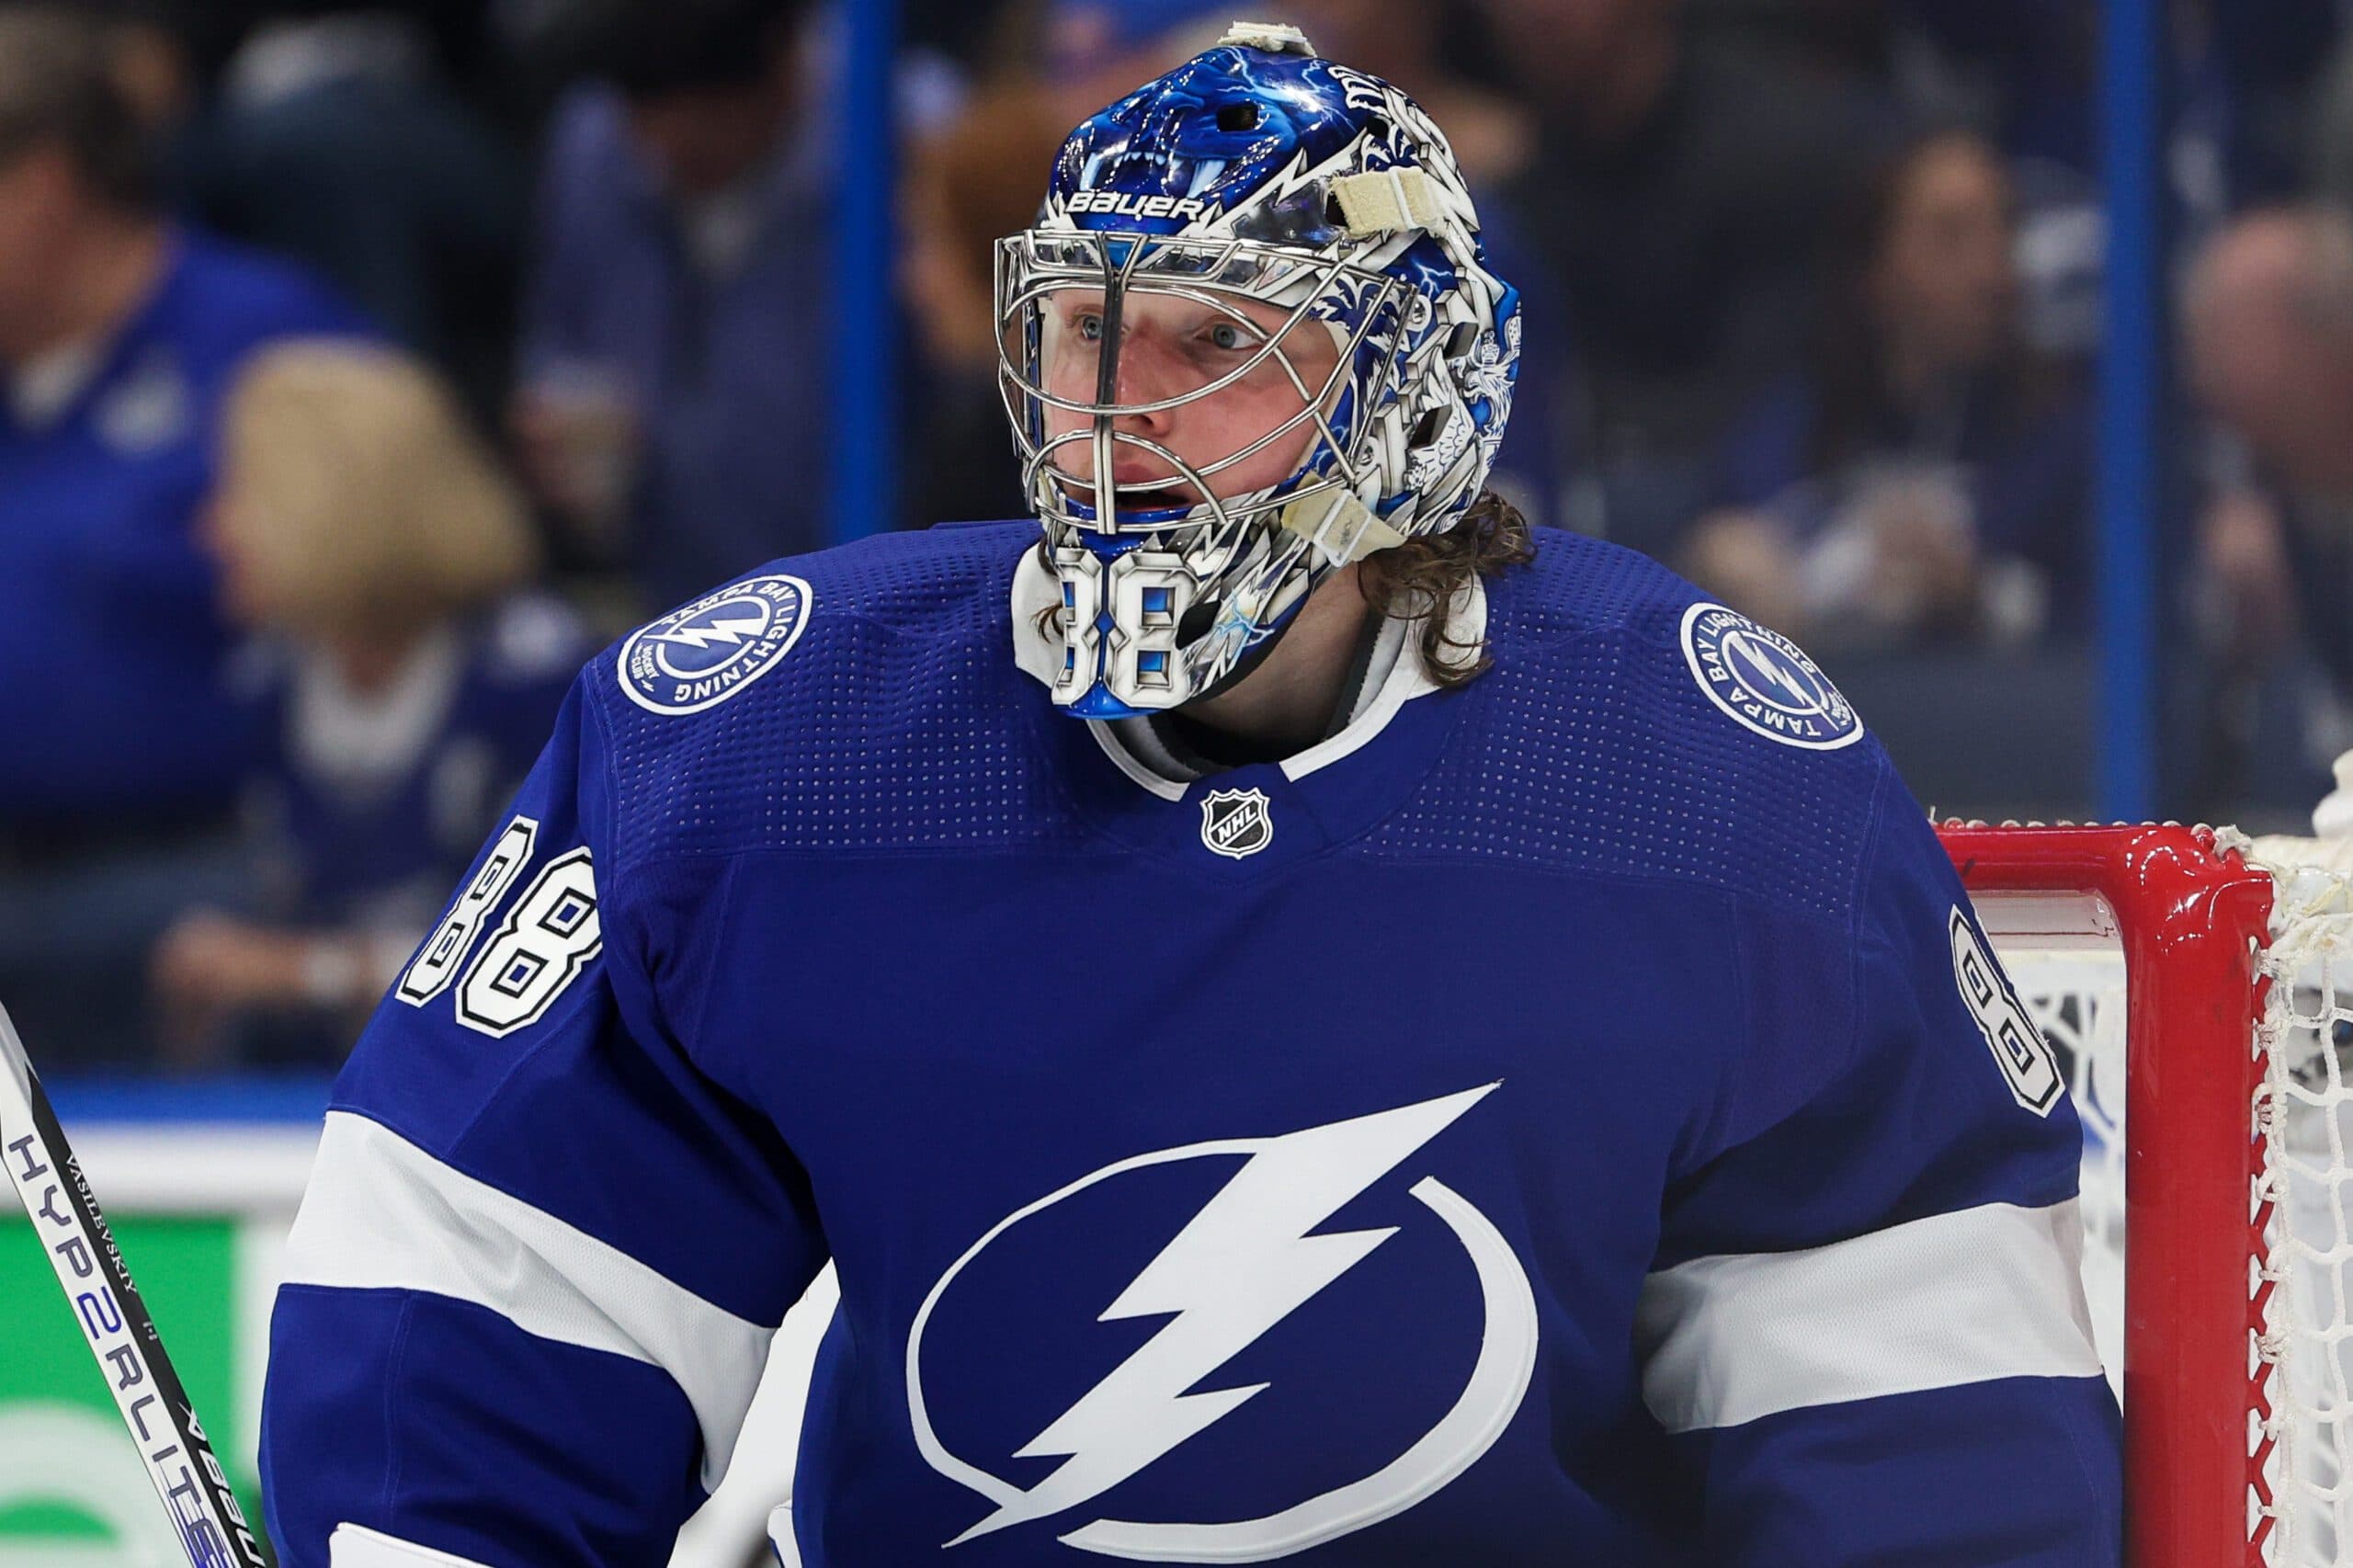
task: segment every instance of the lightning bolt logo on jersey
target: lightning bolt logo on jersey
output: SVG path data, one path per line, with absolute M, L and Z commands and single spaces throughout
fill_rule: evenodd
M 930 1465 L 997 1506 L 947 1546 L 1074 1511 L 1206 1434 L 1246 1403 L 1279 1390 L 1279 1378 L 1191 1392 L 1310 1302 L 1321 1301 L 1400 1230 L 1400 1225 L 1317 1234 L 1317 1230 L 1500 1086 L 1495 1085 L 1280 1136 L 1206 1142 L 1116 1162 L 1024 1208 L 989 1230 L 936 1283 L 916 1316 L 907 1352 L 908 1404 L 918 1444 Z M 1100 1313 L 1097 1322 L 1165 1319 L 1157 1331 L 1010 1456 L 1017 1460 L 1060 1459 L 1063 1462 L 1027 1488 L 949 1450 L 929 1417 L 924 1346 L 926 1327 L 969 1267 L 1007 1233 L 1102 1185 L 1163 1165 L 1242 1156 L 1245 1163 Z M 1063 1544 L 1106 1555 L 1156 1562 L 1254 1562 L 1291 1555 L 1409 1509 L 1473 1465 L 1503 1431 L 1527 1392 L 1539 1336 L 1531 1285 L 1507 1244 L 1479 1210 L 1435 1177 L 1421 1177 L 1409 1193 L 1449 1231 L 1472 1263 L 1483 1324 L 1471 1372 L 1451 1407 L 1388 1464 L 1367 1475 L 1263 1516 L 1213 1521 L 1145 1522 L 1097 1517 L 1058 1535 Z M 1347 1291 L 1336 1310 L 1356 1317 L 1382 1309 L 1376 1294 Z
M 811 597 L 808 584 L 797 577 L 777 574 L 745 579 L 697 600 L 633 633 L 620 652 L 623 688 L 636 704 L 656 713 L 682 715 L 699 711 L 736 694 L 774 666 L 794 644 L 806 624 Z

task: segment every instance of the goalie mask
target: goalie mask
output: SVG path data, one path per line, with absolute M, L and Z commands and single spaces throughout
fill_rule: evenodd
M 1294 29 L 1238 26 L 1222 42 L 1087 120 L 1063 143 L 1037 226 L 996 244 L 995 293 L 1002 389 L 1062 601 L 1053 621 L 1064 646 L 1052 700 L 1078 717 L 1132 718 L 1206 696 L 1246 671 L 1331 570 L 1408 538 L 1452 527 L 1481 491 L 1506 424 L 1519 343 L 1518 293 L 1486 269 L 1472 205 L 1446 141 L 1415 103 L 1385 82 L 1316 57 Z

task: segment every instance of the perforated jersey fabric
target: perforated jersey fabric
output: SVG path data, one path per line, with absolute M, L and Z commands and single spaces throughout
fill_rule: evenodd
M 1679 644 L 1679 621 L 1698 592 L 1645 556 L 1582 536 L 1540 528 L 1536 562 L 1489 584 L 1492 670 L 1456 697 L 1451 737 L 1427 777 L 1395 778 L 1393 809 L 1345 851 L 1375 857 L 1500 858 L 1560 871 L 1684 880 L 1844 921 L 1885 757 L 1872 742 L 1826 755 L 1774 744 L 1730 722 L 1699 690 Z M 908 852 L 1082 845 L 1090 830 L 1059 770 L 1070 754 L 1036 726 L 1046 714 L 1036 684 L 1013 667 L 1006 584 L 1036 526 L 1016 521 L 886 536 L 763 568 L 753 577 L 789 568 L 813 588 L 806 639 L 753 689 L 688 719 L 638 710 L 608 680 L 590 687 L 611 730 L 625 860 L 749 849 Z
M 812 851 L 919 851 L 993 845 L 1013 847 L 1067 838 L 1074 830 L 1043 772 L 1019 707 L 1031 693 L 1011 678 L 1009 616 L 1004 588 L 1016 556 L 1034 540 L 1035 525 L 997 525 L 890 535 L 760 569 L 752 578 L 787 568 L 811 584 L 808 631 L 792 651 L 752 688 L 698 715 L 649 714 L 625 700 L 611 677 L 587 687 L 611 731 L 623 862 L 758 848 Z
M 1873 740 L 1827 754 L 1779 744 L 1732 722 L 1705 698 L 1685 657 L 1679 627 L 1698 591 L 1645 556 L 1584 537 L 1541 528 L 1536 562 L 1490 586 L 1490 627 L 1495 666 L 1464 696 L 1467 713 L 1437 772 L 1366 844 L 1367 852 L 1495 858 L 1600 876 L 1687 881 L 1843 922 L 1851 915 L 1866 835 L 1887 762 Z

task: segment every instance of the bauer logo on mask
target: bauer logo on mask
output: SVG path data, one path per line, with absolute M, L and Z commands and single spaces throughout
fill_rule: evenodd
M 1144 195 L 1109 190 L 1080 191 L 1071 198 L 1068 210 L 1074 214 L 1116 214 L 1144 219 L 1172 218 L 1188 220 L 1208 219 L 1215 210 L 1208 203 L 1196 199 L 1160 195 Z

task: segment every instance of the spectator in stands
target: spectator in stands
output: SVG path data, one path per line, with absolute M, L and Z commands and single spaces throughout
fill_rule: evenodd
M 1532 521 L 1551 526 L 1568 519 L 1565 487 L 1577 464 L 1576 433 L 1563 426 L 1574 386 L 1568 384 L 1572 335 L 1567 303 L 1545 289 L 1546 261 L 1503 190 L 1525 183 L 1536 145 L 1537 119 L 1518 100 L 1455 68 L 1457 59 L 1481 53 L 1488 41 L 1481 15 L 1435 0 L 1292 0 L 1282 14 L 1298 22 L 1321 52 L 1398 84 L 1442 126 L 1483 214 L 1483 242 L 1498 275 L 1512 280 L 1529 301 L 1511 422 L 1489 479 L 1489 485 L 1512 500 Z
M 1215 44 L 1230 19 L 1211 0 L 1048 0 L 1039 14 L 1042 48 L 1033 51 L 1033 70 L 1053 97 L 1053 112 L 1064 120 L 1065 128 L 1190 56 Z
M 1482 0 L 1506 63 L 1540 120 L 1536 149 L 1496 215 L 1541 266 L 1513 265 L 1529 304 L 1530 330 L 1522 374 L 1560 374 L 1573 339 L 1581 414 L 1563 418 L 1592 483 L 1577 524 L 1657 551 L 1706 498 L 1707 453 L 1731 415 L 1798 355 L 1813 298 L 1814 266 L 1824 228 L 1884 119 L 1881 94 L 1861 75 L 1827 73 L 1814 54 L 1742 29 L 1722 30 L 1678 0 Z M 1538 343 L 1538 324 L 1558 318 L 1564 336 L 1550 347 Z
M 2222 670 L 2213 769 L 2232 771 L 2232 754 L 2250 746 L 2264 753 L 2267 773 L 2308 767 L 2324 779 L 2328 759 L 2353 742 L 2353 623 L 2343 608 L 2353 574 L 2353 220 L 2331 207 L 2309 206 L 2264 210 L 2243 217 L 2206 244 L 2188 275 L 2182 308 L 2186 371 L 2192 392 L 2226 437 L 2209 477 L 2199 526 L 2200 570 L 2211 637 L 2218 643 Z M 2246 720 L 2264 706 L 2254 683 L 2284 676 L 2287 737 L 2255 735 Z M 2295 668 L 2301 653 L 2316 660 L 2325 681 L 2308 684 Z
M 1523 173 L 1533 150 L 1536 127 L 1532 115 L 1514 98 L 1454 69 L 1462 51 L 1449 47 L 1456 35 L 1478 20 L 1438 0 L 1290 0 L 1283 13 L 1301 26 L 1321 52 L 1399 85 L 1443 127 L 1464 176 L 1476 192 Z
M 540 180 L 538 249 L 527 279 L 515 429 L 532 489 L 591 548 L 617 551 L 653 601 L 671 602 L 774 557 L 826 542 L 825 479 L 833 325 L 826 305 L 831 253 L 825 142 L 797 111 L 795 0 L 619 0 L 602 48 L 602 77 L 568 96 L 554 118 Z
M 1032 222 L 1041 176 L 1069 130 L 1040 71 L 1025 63 L 979 85 L 949 122 L 910 142 L 902 187 L 903 272 L 900 279 L 924 372 L 909 389 L 928 460 L 903 474 L 904 515 L 919 521 L 1019 516 L 1026 509 L 1018 465 L 1006 434 L 998 392 L 993 278 L 993 242 Z
M 233 635 L 215 612 L 212 573 L 192 540 L 192 523 L 211 487 L 217 408 L 236 369 L 260 347 L 286 335 L 361 330 L 358 319 L 309 277 L 169 224 L 153 206 L 148 140 L 115 75 L 104 30 L 63 7 L 0 9 L 0 731 L 11 751 L 0 770 L 0 994 L 54 1055 L 92 1059 L 136 1054 L 142 1022 L 132 985 L 146 947 L 189 888 L 234 878 L 225 838 L 235 784 L 249 766 L 256 737 L 225 679 Z
M 2089 175 L 2097 171 L 2095 104 L 2098 55 L 2099 0 L 1900 0 L 1894 8 L 1906 36 L 1912 107 L 1929 112 L 1961 114 L 1987 128 L 2011 158 L 2058 163 Z
M 268 349 L 242 376 L 225 414 L 222 478 L 203 536 L 221 566 L 223 611 L 260 637 L 253 665 L 269 748 L 256 778 L 255 823 L 269 875 L 254 903 L 187 915 L 156 946 L 152 971 L 166 1042 L 184 1064 L 233 1059 L 333 1063 L 414 949 L 543 742 L 571 676 L 591 650 L 576 619 L 553 600 L 524 591 L 539 554 L 519 494 L 466 425 L 452 394 L 419 363 L 392 349 L 301 341 Z
M 1215 42 L 1231 18 L 1218 0 L 1052 0 L 1037 17 L 1038 45 L 1013 50 L 1002 70 L 980 83 L 949 121 L 911 140 L 901 195 L 905 243 L 902 289 L 908 304 L 924 372 L 911 389 L 928 460 L 903 478 L 906 516 L 919 520 L 1019 515 L 1027 508 L 998 395 L 993 264 L 995 241 L 1028 226 L 1036 216 L 1040 182 L 1072 125 L 1126 91 Z
M 422 22 L 365 0 L 276 0 L 270 16 L 245 39 L 226 66 L 212 107 L 192 134 L 188 167 L 197 211 L 217 231 L 301 260 L 320 271 L 397 338 L 454 376 L 472 405 L 494 418 L 505 389 L 528 194 L 517 159 L 445 82 Z
M 2202 405 L 2247 447 L 2257 467 L 2284 490 L 2332 510 L 2353 501 L 2353 221 L 2333 208 L 2290 206 L 2245 215 L 2208 244 L 2196 260 L 2186 289 L 2183 314 L 2190 385 Z
M 1893 156 L 1856 201 L 1835 243 L 1816 338 L 1802 369 L 1781 379 L 1734 427 L 1724 446 L 1718 511 L 1695 527 L 1681 563 L 1703 585 L 1763 619 L 1823 644 L 1901 644 L 1979 638 L 2022 642 L 2048 626 L 2055 596 L 2066 619 L 2079 616 L 2084 585 L 2079 558 L 2089 499 L 2086 410 L 2075 379 L 2022 351 L 2010 187 L 1999 153 L 1975 133 L 1951 131 L 1925 135 Z

